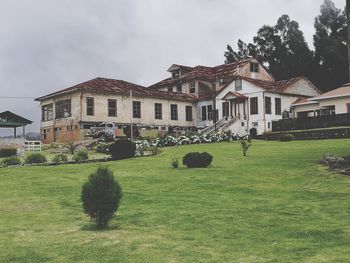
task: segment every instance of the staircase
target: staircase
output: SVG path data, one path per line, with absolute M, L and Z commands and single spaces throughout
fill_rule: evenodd
M 217 122 L 211 125 L 200 131 L 201 134 L 207 134 L 212 132 L 216 130 L 221 132 L 225 131 L 239 119 L 238 117 L 235 117 L 228 120 L 227 120 L 224 118 L 223 118 Z
M 226 119 L 224 118 L 222 118 L 222 119 L 218 121 L 210 126 L 207 127 L 200 131 L 201 134 L 207 134 L 212 132 L 215 131 L 215 127 L 218 130 L 219 129 L 226 123 Z

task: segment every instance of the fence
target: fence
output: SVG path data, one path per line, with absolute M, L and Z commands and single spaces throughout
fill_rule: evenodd
M 42 145 L 41 141 L 25 141 L 25 143 L 24 150 L 27 151 L 41 151 L 42 149 Z
M 303 130 L 323 128 L 337 127 L 344 126 L 350 126 L 350 113 L 344 113 L 346 114 L 327 115 L 323 116 L 307 117 L 302 118 L 284 119 L 277 121 L 272 121 L 272 132 L 298 130 Z

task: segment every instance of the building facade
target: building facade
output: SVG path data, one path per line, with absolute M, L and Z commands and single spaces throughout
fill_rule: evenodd
M 234 133 L 240 135 L 248 133 L 260 134 L 271 130 L 271 121 L 281 119 L 283 110 L 289 112 L 293 103 L 298 100 L 314 97 L 320 95 L 318 89 L 304 77 L 300 77 L 282 81 L 276 81 L 256 59 L 245 59 L 238 62 L 211 67 L 200 66 L 192 67 L 174 64 L 168 70 L 170 77 L 148 87 L 145 87 L 120 80 L 97 78 L 74 86 L 36 99 L 41 103 L 42 112 L 41 137 L 43 143 L 85 140 L 88 131 L 91 127 L 103 122 L 115 124 L 117 135 L 125 135 L 132 125 L 139 131 L 141 136 L 146 136 L 150 133 L 165 133 L 172 131 L 184 132 L 197 130 L 203 132 L 230 130 Z

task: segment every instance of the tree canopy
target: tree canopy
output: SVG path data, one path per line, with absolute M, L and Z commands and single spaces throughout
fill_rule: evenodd
M 315 18 L 314 51 L 310 50 L 297 21 L 291 19 L 288 15 L 284 14 L 279 18 L 274 26 L 265 25 L 260 28 L 253 39 L 253 43 L 246 43 L 239 38 L 236 51 L 229 45 L 227 45 L 227 50 L 224 54 L 225 58 L 225 63 L 230 63 L 242 59 L 250 57 L 254 57 L 267 67 L 273 76 L 278 80 L 286 79 L 302 75 L 307 77 L 323 91 L 335 88 L 347 81 L 348 77 L 347 47 L 346 43 L 347 37 L 346 31 L 347 27 L 347 21 L 345 12 L 335 7 L 334 3 L 330 0 L 325 0 L 321 6 L 319 15 Z

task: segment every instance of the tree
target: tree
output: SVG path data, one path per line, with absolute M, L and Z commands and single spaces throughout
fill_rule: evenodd
M 83 203 L 83 209 L 86 214 L 90 216 L 91 220 L 95 221 L 98 227 L 102 228 L 106 227 L 109 221 L 117 210 L 119 206 L 120 200 L 122 197 L 122 191 L 121 187 L 114 177 L 112 171 L 107 168 L 102 168 L 100 167 L 93 173 L 89 175 L 88 181 L 84 184 L 82 188 L 81 199 Z
M 225 52 L 226 64 L 250 57 L 254 57 L 266 66 L 274 77 L 278 80 L 286 79 L 302 75 L 309 71 L 312 64 L 312 59 L 313 55 L 308 46 L 303 35 L 303 33 L 299 28 L 299 24 L 295 21 L 290 19 L 288 15 L 282 15 L 278 20 L 276 26 L 271 26 L 265 25 L 260 28 L 254 38 L 254 44 L 251 43 L 247 44 L 240 40 L 237 42 L 238 52 L 234 51 L 230 45 L 227 46 L 227 51 Z
M 320 9 L 320 15 L 316 17 L 314 26 L 315 26 L 316 31 L 314 35 L 314 44 L 315 48 L 314 65 L 316 66 L 313 73 L 313 79 L 322 90 L 327 90 L 335 88 L 348 81 L 349 72 L 348 74 L 347 48 L 346 44 L 347 40 L 346 32 L 347 30 L 346 13 L 335 7 L 334 3 L 330 0 L 325 0 Z
M 299 24 L 295 21 L 290 19 L 288 15 L 282 15 L 278 20 L 276 26 L 264 26 L 259 29 L 256 36 L 254 38 L 254 43 L 261 58 L 261 61 L 267 66 L 274 77 L 278 80 L 286 79 L 306 74 L 310 70 L 313 55 L 308 46 L 305 40 L 303 33 L 299 28 Z
M 240 38 L 237 43 L 238 50 L 237 52 L 233 50 L 233 48 L 229 45 L 227 45 L 227 50 L 224 55 L 225 57 L 225 63 L 232 63 L 240 60 L 245 59 L 252 57 L 257 57 L 256 48 L 253 44 L 249 43 L 250 44 L 247 44 L 243 41 Z

